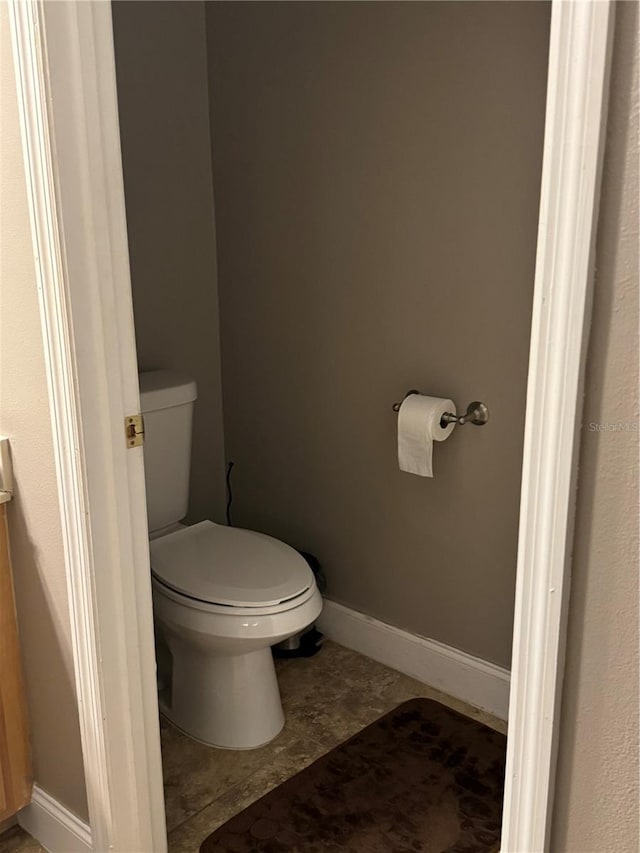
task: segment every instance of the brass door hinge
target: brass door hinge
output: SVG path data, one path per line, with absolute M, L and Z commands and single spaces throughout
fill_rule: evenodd
M 127 447 L 131 448 L 143 445 L 145 432 L 144 429 L 144 421 L 142 413 L 125 417 L 125 434 Z

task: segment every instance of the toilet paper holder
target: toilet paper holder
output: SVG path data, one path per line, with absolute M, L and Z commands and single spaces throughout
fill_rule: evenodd
M 461 415 L 445 412 L 441 419 L 440 423 L 443 428 L 449 424 L 454 423 L 461 426 L 467 423 L 479 426 L 484 425 L 489 421 L 489 410 L 486 404 L 480 401 L 474 401 L 468 404 L 465 415 Z M 402 402 L 409 396 L 415 394 L 421 394 L 418 390 L 412 389 L 406 393 Z M 402 403 L 394 403 L 392 407 L 394 412 L 399 412 Z

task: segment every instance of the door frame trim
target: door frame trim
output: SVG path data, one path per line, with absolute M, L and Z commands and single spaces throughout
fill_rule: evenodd
M 508 739 L 502 841 L 502 851 L 542 851 L 548 849 L 554 790 L 558 730 L 564 662 L 585 364 L 591 316 L 595 244 L 607 110 L 614 10 L 612 2 L 553 0 L 552 9 L 544 148 L 527 394 L 519 532 Z
M 166 836 L 155 668 L 151 591 L 142 448 L 126 448 L 123 418 L 140 411 L 117 104 L 111 10 L 109 2 L 50 3 L 39 0 L 16 0 L 10 4 L 13 47 L 58 484 L 76 686 L 85 777 L 93 850 L 166 852 Z
M 142 450 L 124 448 L 122 419 L 139 409 L 110 4 L 103 3 L 46 3 L 41 0 L 11 0 L 11 22 L 58 479 L 81 732 L 93 849 L 166 851 Z M 511 853 L 546 850 L 551 813 L 569 583 L 583 379 L 590 316 L 593 264 L 614 7 L 610 0 L 553 0 L 543 165 L 526 414 L 502 850 Z

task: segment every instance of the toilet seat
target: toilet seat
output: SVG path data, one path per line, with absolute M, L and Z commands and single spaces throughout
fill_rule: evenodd
M 297 606 L 314 592 L 315 580 L 307 563 L 293 548 L 271 537 L 252 531 L 222 526 L 208 520 L 150 541 L 151 566 L 153 578 L 168 596 L 177 600 L 187 598 L 195 607 L 217 612 L 256 613 L 278 612 Z
M 257 618 L 265 616 L 276 616 L 298 608 L 318 595 L 317 586 L 314 579 L 311 586 L 302 594 L 279 604 L 273 605 L 248 607 L 232 606 L 208 602 L 176 591 L 165 584 L 152 574 L 152 588 L 166 598 L 193 610 L 201 611 L 207 614 L 229 617 L 251 616 Z

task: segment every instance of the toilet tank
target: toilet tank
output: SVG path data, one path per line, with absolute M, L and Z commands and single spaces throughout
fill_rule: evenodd
M 193 379 L 172 371 L 158 370 L 139 373 L 140 398 L 145 430 L 144 447 L 144 462 L 149 533 L 154 532 L 180 521 L 187 514 L 188 500 L 193 410 L 197 394 L 196 384 Z

